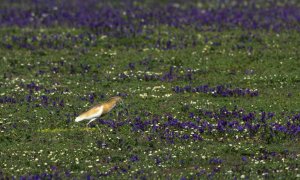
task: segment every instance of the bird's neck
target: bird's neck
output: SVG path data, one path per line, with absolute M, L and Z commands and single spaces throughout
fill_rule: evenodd
M 106 103 L 109 104 L 111 106 L 115 106 L 117 102 L 117 100 L 113 99 L 110 100 Z

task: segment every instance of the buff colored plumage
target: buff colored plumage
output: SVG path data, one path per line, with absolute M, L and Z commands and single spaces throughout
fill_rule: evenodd
M 91 123 L 99 117 L 103 115 L 108 113 L 109 112 L 115 107 L 118 102 L 122 101 L 122 98 L 118 96 L 116 96 L 111 98 L 106 102 L 98 105 L 97 105 L 93 107 L 87 111 L 79 115 L 75 120 L 75 122 L 79 122 L 85 120 L 90 120 L 87 124 Z

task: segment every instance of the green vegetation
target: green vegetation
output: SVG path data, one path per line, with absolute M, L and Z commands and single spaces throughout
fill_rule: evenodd
M 6 1 L 0 7 L 0 103 L 0 179 L 64 179 L 68 178 L 91 179 L 105 178 L 111 179 L 300 179 L 300 87 L 299 14 L 297 1 L 272 3 L 272 1 L 254 3 L 250 1 L 243 4 L 216 1 L 199 3 L 192 1 L 181 6 L 175 3 L 161 2 L 156 8 L 152 1 L 99 3 L 89 0 L 79 8 L 77 1 L 70 1 L 67 7 L 64 0 L 58 0 L 49 2 L 40 3 L 33 1 L 28 4 Z M 73 122 L 77 116 L 92 106 L 104 101 L 113 96 L 122 96 L 126 107 L 117 106 L 109 113 L 87 126 L 85 122 Z

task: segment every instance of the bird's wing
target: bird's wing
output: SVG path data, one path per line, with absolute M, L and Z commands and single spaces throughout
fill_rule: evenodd
M 101 116 L 103 112 L 103 107 L 102 105 L 98 105 L 98 106 L 93 107 L 87 111 L 79 115 L 75 120 L 76 122 L 81 121 L 87 119 L 89 119 Z

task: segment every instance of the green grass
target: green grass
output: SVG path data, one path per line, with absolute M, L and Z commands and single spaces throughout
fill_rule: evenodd
M 74 123 L 75 116 L 93 105 L 119 93 L 129 94 L 123 99 L 130 114 L 117 117 L 115 112 L 125 110 L 118 107 L 101 119 L 111 119 L 121 121 L 139 116 L 144 121 L 158 117 L 160 123 L 166 122 L 166 115 L 171 114 L 181 121 L 191 121 L 188 117 L 190 112 L 197 113 L 199 109 L 218 111 L 223 106 L 232 111 L 235 107 L 242 108 L 247 112 L 273 112 L 277 115 L 270 122 L 287 123 L 287 116 L 279 114 L 300 113 L 300 82 L 299 67 L 299 32 L 284 32 L 278 33 L 258 31 L 252 32 L 236 31 L 214 32 L 191 32 L 187 35 L 184 30 L 173 29 L 169 35 L 163 35 L 167 28 L 161 27 L 147 39 L 143 37 L 117 39 L 109 37 L 96 39 L 97 46 L 88 47 L 86 52 L 82 42 L 61 50 L 54 50 L 46 48 L 38 48 L 32 51 L 19 48 L 13 43 L 13 50 L 1 48 L 0 53 L 1 64 L 0 69 L 0 97 L 8 96 L 16 99 L 17 103 L 2 103 L 0 111 L 0 171 L 7 176 L 17 176 L 50 173 L 65 177 L 64 172 L 70 171 L 72 177 L 97 176 L 97 172 L 112 172 L 107 178 L 114 179 L 118 178 L 125 179 L 144 176 L 150 179 L 171 177 L 175 179 L 183 177 L 196 177 L 197 173 L 202 173 L 201 177 L 211 176 L 217 179 L 230 179 L 247 177 L 251 179 L 265 178 L 270 179 L 295 179 L 300 177 L 299 165 L 300 150 L 299 133 L 294 137 L 279 135 L 271 139 L 263 138 L 264 130 L 251 137 L 248 132 L 215 133 L 203 132 L 201 141 L 175 139 L 173 144 L 161 138 L 162 132 L 152 132 L 151 129 L 142 131 L 132 131 L 132 127 L 128 124 L 115 129 L 102 124 L 86 129 L 86 123 Z M 258 89 L 259 97 L 215 97 L 209 94 L 199 93 L 175 93 L 171 87 L 189 85 L 194 86 L 205 85 L 213 86 L 229 83 L 232 88 L 243 88 Z M 172 39 L 172 43 L 180 45 L 181 41 L 175 38 L 180 36 L 190 45 L 195 37 L 198 43 L 195 47 L 189 46 L 183 49 L 164 50 L 152 47 L 158 39 Z M 146 73 L 162 75 L 168 72 L 171 66 L 175 66 L 174 71 L 177 77 L 169 82 L 158 80 L 145 81 L 138 78 Z M 24 100 L 30 93 L 28 89 L 21 87 L 21 83 L 28 84 L 32 82 L 43 87 L 38 91 L 33 90 L 31 102 Z M 68 32 L 74 35 L 85 30 L 44 29 L 45 34 L 62 34 Z M 10 33 L 21 36 L 29 32 L 36 36 L 40 35 L 40 30 L 24 30 L 16 29 Z M 43 95 L 49 96 L 49 107 L 36 107 Z M 173 129 L 181 135 L 190 134 L 192 129 Z M 87 98 L 92 92 L 97 95 L 93 103 L 80 98 Z M 191 81 L 185 75 L 189 69 L 194 70 Z M 123 80 L 118 77 L 120 73 L 127 73 L 129 77 Z M 212 158 L 222 159 L 222 163 L 209 163 Z M 128 63 L 135 63 L 135 68 L 130 71 Z M 206 117 L 207 122 L 216 123 L 215 119 Z M 131 163 L 132 156 L 137 156 L 138 160 Z M 3 28 L 0 33 L 4 35 L 9 31 Z M 87 71 L 82 70 L 82 66 L 90 66 Z M 48 94 L 44 89 L 54 91 Z M 212 44 L 216 42 L 221 44 L 217 46 Z M 116 165 L 119 170 L 112 170 Z M 127 172 L 121 173 L 122 167 Z M 237 45 L 244 46 L 238 50 Z M 44 74 L 38 74 L 41 69 Z M 63 106 L 58 105 L 63 100 Z M 275 152 L 275 157 L 269 154 Z M 248 159 L 243 162 L 242 157 Z M 148 118 L 145 113 L 151 114 Z M 52 68 L 58 68 L 56 72 Z M 246 49 L 252 47 L 251 51 Z

